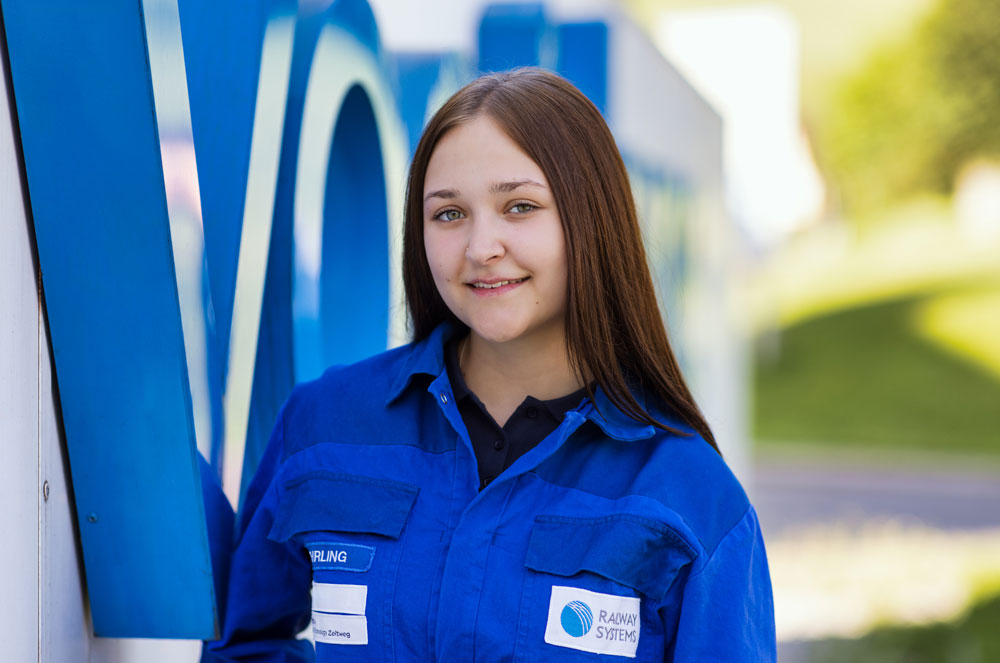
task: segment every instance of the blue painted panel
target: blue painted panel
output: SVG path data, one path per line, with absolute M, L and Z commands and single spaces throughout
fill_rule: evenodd
M 305 14 L 302 9 L 295 25 L 294 43 L 282 140 L 264 291 L 246 442 L 244 451 L 240 499 L 240 505 L 267 444 L 279 410 L 296 381 L 293 356 L 292 285 L 292 244 L 294 193 L 304 96 L 314 47 L 322 22 L 320 16 Z
M 478 71 L 501 71 L 520 66 L 554 66 L 554 59 L 548 49 L 551 39 L 543 5 L 539 3 L 491 4 L 484 13 L 478 32 Z
M 456 53 L 395 53 L 395 67 L 398 77 L 398 100 L 400 113 L 406 127 L 408 144 L 408 155 L 412 156 L 426 122 L 439 105 L 473 77 L 472 65 L 467 58 Z
M 218 475 L 205 459 L 199 455 L 199 465 L 207 527 L 209 535 L 210 552 L 213 574 L 213 583 L 219 612 L 218 618 L 219 624 L 224 623 L 224 609 L 227 593 L 235 524 L 235 514 L 220 485 Z
M 557 71 L 573 83 L 595 104 L 602 114 L 606 114 L 607 104 L 608 70 L 608 26 L 604 22 L 570 23 L 559 25 L 556 30 L 558 37 L 558 48 Z
M 212 576 L 162 170 L 140 3 L 81 3 L 70 0 L 47 2 L 6 0 L 2 5 L 35 230 L 95 633 L 101 636 L 209 638 L 217 631 Z
M 370 101 L 361 86 L 355 86 L 348 93 L 341 108 L 334 133 L 328 169 L 323 215 L 323 269 L 320 276 L 320 308 L 323 345 L 322 357 L 324 365 L 352 363 L 385 349 L 389 317 L 389 276 L 388 231 L 385 180 L 378 130 Z
M 442 67 L 443 54 L 406 54 L 397 56 L 396 65 L 399 76 L 399 91 L 400 109 L 407 131 L 409 154 L 414 152 L 425 122 L 428 100 L 437 81 Z
M 261 368 L 267 400 L 263 405 L 270 418 L 262 423 L 270 430 L 276 410 L 287 395 L 292 380 L 277 377 L 281 367 L 290 365 L 290 351 L 257 362 L 262 331 L 272 315 L 265 301 L 282 140 L 297 6 L 294 0 L 257 0 L 251 3 L 209 3 L 181 0 L 181 16 L 194 140 L 197 152 L 206 252 L 212 287 L 212 308 L 205 320 L 209 333 L 208 370 L 213 411 L 212 465 L 225 479 L 227 492 L 237 501 L 247 436 L 256 436 L 252 386 L 257 382 L 257 369 Z M 278 308 L 288 298 L 271 301 Z M 267 384 L 272 378 L 280 380 L 278 385 Z
M 352 362 L 386 348 L 389 329 L 389 208 L 402 202 L 406 152 L 405 135 L 394 96 L 392 62 L 357 34 L 365 35 L 365 26 L 346 22 L 355 15 L 338 10 L 342 5 L 353 6 L 356 0 L 341 0 L 323 14 L 300 20 L 300 24 L 319 22 L 309 61 L 294 191 L 294 258 L 292 303 L 296 381 L 316 378 L 331 364 Z M 293 61 L 293 71 L 300 65 Z
M 374 14 L 366 0 L 334 0 L 325 14 L 324 22 L 335 24 L 348 29 L 353 36 L 359 40 L 377 57 L 381 57 L 381 42 Z
M 270 249 L 251 398 L 251 405 L 244 453 L 239 504 L 241 505 L 268 442 L 281 406 L 289 395 L 294 384 L 292 347 L 291 294 L 291 218 L 275 217 Z
M 221 348 L 227 348 L 241 226 L 262 40 L 268 2 L 253 2 L 180 0 L 179 4 L 193 132 L 198 159 L 198 170 L 205 238 L 215 320 Z
M 270 2 L 202 2 L 198 0 L 179 0 L 179 4 L 193 135 L 196 151 L 205 247 L 212 314 L 205 317 L 209 341 L 207 355 L 212 418 L 212 443 L 211 464 L 218 472 L 221 465 L 223 434 L 223 396 L 247 173 L 263 34 Z
M 319 11 L 305 5 L 300 11 L 296 25 L 267 274 L 243 470 L 242 498 L 266 445 L 277 412 L 294 382 L 314 377 L 332 363 L 356 359 L 385 348 L 388 310 L 388 245 L 384 188 L 379 199 L 372 199 L 383 180 L 379 136 L 371 108 L 355 100 L 343 105 L 347 113 L 342 124 L 338 116 L 326 172 L 328 185 L 335 188 L 337 200 L 328 194 L 325 201 L 337 209 L 322 212 L 324 227 L 329 217 L 336 228 L 349 223 L 350 237 L 339 237 L 332 231 L 324 231 L 320 241 L 325 243 L 322 273 L 319 279 L 293 281 L 293 220 L 305 94 L 313 67 L 329 67 L 333 62 L 314 62 L 315 49 L 322 28 L 335 25 L 357 39 L 380 74 L 389 79 L 382 57 L 377 29 L 369 6 L 362 0 L 340 0 Z M 368 258 L 350 269 L 364 269 L 370 301 L 348 297 L 343 276 L 351 261 L 364 257 Z M 315 318 L 292 317 L 293 288 L 314 288 L 319 307 Z M 334 166 L 350 156 L 358 160 L 354 169 L 347 169 L 346 177 L 354 177 L 354 189 L 338 189 L 333 174 L 345 172 L 344 166 Z M 348 72 L 368 66 L 342 57 L 335 64 Z M 352 155 L 341 155 L 344 149 L 359 150 Z

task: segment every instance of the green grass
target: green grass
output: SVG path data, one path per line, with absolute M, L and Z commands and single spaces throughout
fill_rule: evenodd
M 789 326 L 782 330 L 776 361 L 759 360 L 755 372 L 755 435 L 766 447 L 769 442 L 823 444 L 879 450 L 906 449 L 1000 455 L 1000 381 L 988 371 L 947 351 L 916 333 L 914 319 L 918 306 L 936 293 L 929 293 L 840 311 Z
M 991 663 L 1000 660 L 1000 595 L 977 605 L 962 619 L 952 623 L 918 627 L 883 627 L 858 640 L 828 640 L 812 645 L 809 650 L 808 659 L 811 663 L 960 663 Z

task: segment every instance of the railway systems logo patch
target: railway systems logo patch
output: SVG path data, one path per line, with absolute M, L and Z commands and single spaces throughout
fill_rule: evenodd
M 566 604 L 561 613 L 560 621 L 563 628 L 568 634 L 574 637 L 581 637 L 589 632 L 593 624 L 593 613 L 589 606 L 585 603 L 577 599 Z

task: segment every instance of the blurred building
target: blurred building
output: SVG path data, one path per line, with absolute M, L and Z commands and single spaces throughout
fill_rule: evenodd
M 792 14 L 776 5 L 754 6 L 663 12 L 656 28 L 656 40 L 664 52 L 722 116 L 724 124 L 726 190 L 729 214 L 757 249 L 771 249 L 796 230 L 821 216 L 826 190 L 800 123 L 800 58 L 799 28 Z
M 5 433 L 0 479 L 6 545 L 0 551 L 4 591 L 2 649 L 5 660 L 178 661 L 197 659 L 200 638 L 213 638 L 226 576 L 225 551 L 233 523 L 228 503 L 238 504 L 267 441 L 275 415 L 295 382 L 313 377 L 330 364 L 352 361 L 406 340 L 399 260 L 402 194 L 407 162 L 424 121 L 445 98 L 479 71 L 533 64 L 557 70 L 580 87 L 604 113 L 629 167 L 665 316 L 680 358 L 730 464 L 746 478 L 746 343 L 733 307 L 734 258 L 742 249 L 723 203 L 723 120 L 614 3 L 417 3 L 355 0 L 245 3 L 237 12 L 220 3 L 161 0 L 118 6 L 4 1 L 3 86 L 0 121 L 0 320 L 6 341 L 0 348 L 0 424 Z

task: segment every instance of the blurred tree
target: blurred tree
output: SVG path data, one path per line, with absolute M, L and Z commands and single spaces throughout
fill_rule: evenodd
M 992 156 L 1000 155 L 1000 4 L 994 0 L 947 0 L 930 16 L 925 35 L 930 61 L 942 90 L 951 101 L 951 118 L 954 122 L 948 134 L 948 152 L 950 171 L 953 176 L 957 166 L 977 155 Z
M 830 174 L 846 213 L 857 219 L 901 199 L 924 191 L 949 192 L 958 169 L 975 157 L 1000 157 L 1000 3 L 995 0 L 941 0 L 906 38 L 876 52 L 857 73 L 844 80 L 834 98 L 834 110 L 819 131 L 821 159 Z

